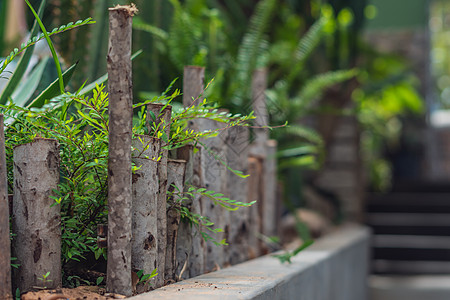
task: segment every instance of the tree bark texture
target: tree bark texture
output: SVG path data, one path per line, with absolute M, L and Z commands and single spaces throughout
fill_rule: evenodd
M 263 189 L 263 183 L 262 179 L 263 165 L 262 159 L 255 157 L 250 156 L 248 159 L 248 174 L 250 175 L 248 178 L 248 202 L 255 201 L 257 202 L 249 208 L 249 222 L 250 226 L 249 231 L 249 247 L 248 258 L 252 259 L 261 255 L 261 245 L 260 241 L 258 237 L 261 232 L 261 219 L 260 219 L 262 207 L 262 199 L 264 198 Z
M 227 168 L 218 160 L 226 161 L 225 141 L 227 137 L 227 131 L 221 131 L 217 137 L 209 138 L 202 141 L 207 149 L 202 149 L 201 156 L 202 154 L 201 162 L 204 175 L 204 183 L 207 190 L 228 195 L 227 186 Z M 201 202 L 203 215 L 209 218 L 214 223 L 214 227 L 223 229 L 223 232 L 214 234 L 213 237 L 218 241 L 229 238 L 229 211 L 205 197 L 203 197 Z M 208 272 L 215 270 L 224 266 L 226 253 L 225 246 L 218 246 L 210 242 L 206 244 L 205 267 L 205 271 Z M 212 130 L 223 128 L 225 125 L 216 121 L 206 119 L 198 120 L 199 131 Z
M 158 253 L 157 207 L 159 186 L 158 169 L 158 162 L 151 159 L 156 158 L 160 155 L 161 147 L 161 140 L 147 136 L 140 136 L 140 139 L 134 139 L 132 143 L 134 148 L 133 159 L 135 165 L 140 167 L 132 176 L 132 268 L 134 272 L 143 270 L 145 274 L 149 274 L 157 267 Z M 149 290 L 150 285 L 138 286 L 136 291 L 139 293 Z
M 264 161 L 263 179 L 264 195 L 262 206 L 263 208 L 261 219 L 263 220 L 262 225 L 262 231 L 263 235 L 270 237 L 277 235 L 277 210 L 278 212 L 277 203 L 277 171 L 276 167 L 277 161 L 276 162 L 277 140 L 268 140 L 266 143 L 266 157 Z
M 192 105 L 198 105 L 201 100 L 202 102 L 201 95 L 204 89 L 204 74 L 205 70 L 203 67 L 193 66 L 185 66 L 184 70 L 183 81 L 183 104 L 186 108 Z
M 132 225 L 131 214 L 132 191 L 131 156 L 132 121 L 132 75 L 131 52 L 132 17 L 136 9 L 132 6 L 118 6 L 109 9 L 109 47 L 107 57 L 108 82 L 109 94 L 109 150 L 108 173 L 108 241 L 107 284 L 107 291 L 129 296 L 132 294 L 131 262 L 131 229 Z
M 176 195 L 168 196 L 167 221 L 167 249 L 166 254 L 165 277 L 166 281 L 171 282 L 177 281 L 177 240 L 180 221 L 180 213 L 179 208 L 181 199 Z M 169 193 L 182 195 L 184 187 L 186 167 L 186 160 L 176 160 L 170 159 L 168 162 L 168 179 L 167 190 Z
M 241 208 L 230 214 L 230 220 L 229 224 L 230 228 L 229 244 L 229 264 L 236 264 L 245 261 L 248 257 L 250 226 L 249 222 L 250 212 L 250 208 Z M 228 135 L 225 142 L 227 146 L 226 153 L 227 163 L 230 168 L 240 171 L 244 174 L 248 174 L 248 159 L 249 137 L 249 131 L 247 127 L 233 127 L 228 130 Z M 249 178 L 242 178 L 227 170 L 227 184 L 230 198 L 242 202 L 247 202 L 247 194 Z
M 59 182 L 59 145 L 56 140 L 39 138 L 30 143 L 17 146 L 14 150 L 14 189 L 12 225 L 13 233 L 17 235 L 13 238 L 13 248 L 14 254 L 20 267 L 14 271 L 14 283 L 21 293 L 29 291 L 36 287 L 56 288 L 61 286 L 61 228 L 60 205 L 51 205 L 56 203 L 50 196 L 54 195 L 53 189 L 57 189 Z M 50 272 L 49 276 L 44 281 L 44 275 Z
M 185 279 L 203 274 L 204 268 L 205 242 L 201 234 L 201 230 L 204 230 L 200 225 L 199 228 L 192 226 L 186 222 L 181 222 L 177 242 L 177 259 L 179 263 L 177 270 L 177 274 L 181 274 L 181 279 Z M 204 187 L 204 183 L 203 174 L 201 166 L 201 148 L 197 146 L 195 155 L 194 153 L 194 145 L 187 145 L 177 150 L 177 158 L 182 159 L 186 161 L 186 166 L 185 183 L 198 189 Z M 190 212 L 192 213 L 201 215 L 201 196 L 195 195 L 191 202 L 187 204 Z M 188 259 L 186 270 L 182 272 L 184 265 L 184 261 Z M 185 186 L 185 190 L 189 189 Z
M 9 211 L 8 194 L 7 173 L 5 149 L 4 122 L 3 115 L 0 115 L 0 269 L 1 267 L 0 276 L 0 299 L 7 299 L 5 300 L 13 299 L 11 281 L 11 255 L 10 240 Z
M 204 89 L 204 75 L 205 69 L 197 66 L 187 66 L 184 68 L 183 81 L 183 105 L 188 108 L 192 105 L 198 105 L 201 100 L 202 102 L 201 95 Z M 200 231 L 202 230 L 201 226 L 199 232 L 196 228 L 192 228 L 192 252 L 189 258 L 189 276 L 194 277 L 203 274 L 205 270 L 206 243 Z M 205 188 L 205 174 L 202 161 L 204 158 L 204 150 L 199 147 L 197 153 L 195 153 L 192 161 L 193 175 L 191 184 L 197 188 Z M 191 211 L 200 215 L 204 215 L 203 206 L 204 198 L 197 196 L 193 201 Z M 201 130 L 200 125 L 202 120 L 192 120 L 189 124 L 189 128 L 197 131 Z M 182 159 L 186 159 L 186 157 L 179 157 Z M 190 159 L 187 164 L 191 163 Z
M 168 150 L 164 148 L 168 145 L 162 141 L 161 150 L 161 159 L 158 164 L 158 171 L 159 183 L 157 207 L 157 220 L 158 236 L 157 240 L 158 248 L 158 258 L 157 263 L 158 275 L 154 278 L 153 287 L 158 288 L 164 285 L 165 265 L 167 242 L 167 217 L 166 213 L 167 209 L 167 180 L 168 172 L 167 168 L 168 154 Z M 170 132 L 171 110 L 171 106 L 162 104 L 152 104 L 147 105 L 147 118 L 149 127 L 157 127 L 160 129 L 169 137 Z M 152 119 L 150 111 L 156 116 L 156 119 Z
M 252 107 L 256 118 L 254 121 L 254 126 L 258 127 L 252 130 L 254 135 L 253 145 L 251 149 L 251 154 L 260 156 L 265 157 L 265 144 L 268 139 L 269 134 L 267 128 L 260 128 L 264 126 L 268 126 L 269 118 L 266 105 L 266 98 L 265 93 L 267 86 L 267 69 L 258 69 L 254 71 L 252 79 Z

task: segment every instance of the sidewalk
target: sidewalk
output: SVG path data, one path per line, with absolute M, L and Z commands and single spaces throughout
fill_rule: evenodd
M 407 276 L 384 276 L 372 275 L 369 280 L 370 292 L 370 300 L 446 300 L 450 299 L 450 275 L 429 275 Z

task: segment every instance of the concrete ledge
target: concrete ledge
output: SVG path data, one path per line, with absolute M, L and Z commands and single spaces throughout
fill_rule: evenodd
M 193 278 L 164 287 L 151 292 L 130 298 L 134 300 L 179 299 L 187 300 L 192 299 L 221 299 L 288 299 L 311 300 L 364 300 L 368 298 L 367 283 L 370 233 L 368 229 L 358 226 L 348 226 L 318 240 L 309 248 L 293 258 L 292 264 L 282 264 L 270 255 L 255 259 L 241 264 Z

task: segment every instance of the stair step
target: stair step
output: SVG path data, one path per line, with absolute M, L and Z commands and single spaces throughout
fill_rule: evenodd
M 373 250 L 373 259 L 378 259 L 404 261 L 450 261 L 450 249 L 434 248 L 405 248 L 385 247 L 381 248 L 376 246 Z
M 397 181 L 394 185 L 392 189 L 392 193 L 402 192 L 431 193 L 429 194 L 436 193 L 441 193 L 450 192 L 450 182 L 446 181 L 438 182 L 432 181 L 434 182 L 425 182 L 421 180 L 419 181 L 414 181 L 406 180 L 408 181 L 399 182 Z
M 399 212 L 434 213 L 450 213 L 450 193 L 423 194 L 417 193 L 396 193 L 387 195 L 379 194 L 374 194 L 369 197 L 367 203 L 367 212 Z
M 369 284 L 370 286 L 370 299 L 375 300 L 425 300 L 446 300 L 450 299 L 450 276 L 432 276 L 428 275 L 426 276 L 370 276 Z
M 380 248 L 404 248 L 427 249 L 445 249 L 450 250 L 450 236 L 431 236 L 409 235 L 389 235 L 375 235 L 372 240 L 373 247 Z
M 369 213 L 366 219 L 368 224 L 372 226 L 425 226 L 450 226 L 450 214 L 442 213 L 425 214 L 417 213 Z
M 378 274 L 391 274 L 404 275 L 409 274 L 413 275 L 428 274 L 450 274 L 450 261 L 404 261 L 388 260 L 378 259 L 373 261 L 372 262 L 372 269 L 373 273 Z
M 396 226 L 394 227 L 390 225 L 377 225 L 369 224 L 371 227 L 374 235 L 382 234 L 382 235 L 386 234 L 401 235 L 417 235 L 426 236 L 424 235 L 435 236 L 439 235 L 442 236 L 450 236 L 450 226 L 443 226 L 439 225 L 433 226 Z

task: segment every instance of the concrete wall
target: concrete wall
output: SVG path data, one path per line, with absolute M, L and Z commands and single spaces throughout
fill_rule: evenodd
M 145 294 L 130 298 L 136 300 L 179 299 L 187 300 L 192 299 L 221 299 L 256 299 L 260 300 L 271 299 L 328 300 L 364 300 L 368 298 L 367 283 L 370 233 L 368 229 L 358 226 L 348 226 L 317 240 L 314 245 L 293 258 L 292 264 L 282 264 L 270 255 L 255 259 L 241 264 L 170 285 Z

